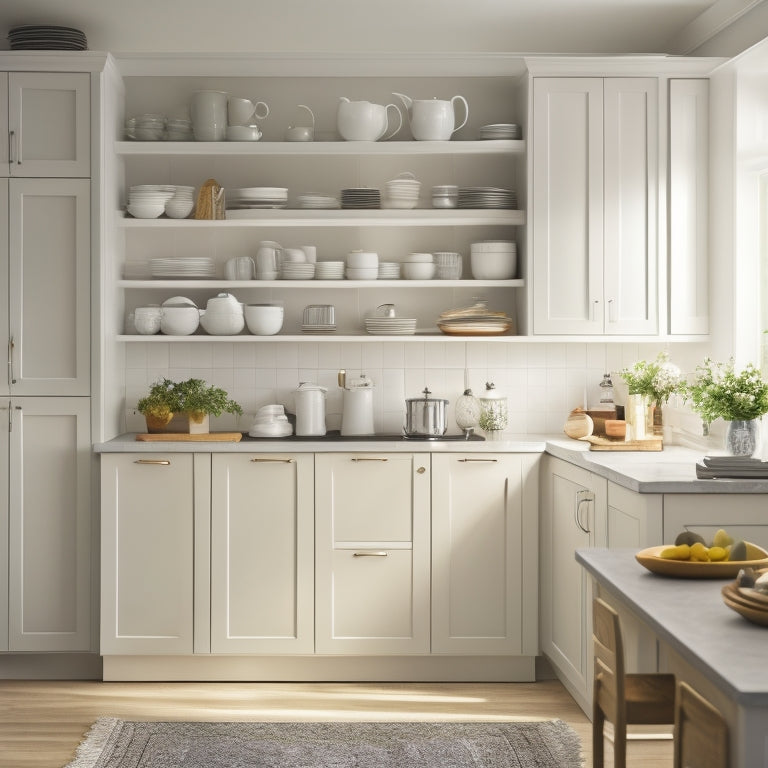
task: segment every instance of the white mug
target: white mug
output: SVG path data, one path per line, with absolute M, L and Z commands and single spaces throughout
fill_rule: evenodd
M 225 265 L 225 277 L 229 280 L 250 280 L 254 278 L 255 266 L 253 259 L 247 256 L 235 257 L 228 260 Z
M 228 115 L 228 121 L 230 126 L 236 126 L 251 125 L 254 119 L 265 119 L 269 114 L 269 107 L 265 102 L 259 101 L 252 101 L 248 99 L 231 97 L 228 101 L 227 109 Z
M 194 136 L 196 141 L 222 141 L 226 139 L 227 117 L 227 99 L 228 95 L 225 91 L 201 90 L 193 93 L 190 108 Z
M 305 263 L 307 260 L 305 252 L 302 248 L 286 248 L 283 250 L 282 261 L 285 263 Z
M 262 241 L 259 244 L 256 254 L 256 270 L 257 276 L 264 277 L 268 275 L 272 280 L 276 276 L 279 270 L 282 258 L 282 246 L 278 243 L 274 241 Z

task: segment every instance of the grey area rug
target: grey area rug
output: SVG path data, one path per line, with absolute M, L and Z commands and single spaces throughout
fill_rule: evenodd
M 101 718 L 93 725 L 68 768 L 466 768 L 576 768 L 582 766 L 581 747 L 577 734 L 562 720 L 493 723 L 365 722 L 324 723 L 286 722 L 144 722 Z

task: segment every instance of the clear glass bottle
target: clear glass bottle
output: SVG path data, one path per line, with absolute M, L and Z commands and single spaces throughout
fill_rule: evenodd
M 480 402 L 473 394 L 471 388 L 464 389 L 463 395 L 457 398 L 455 406 L 455 419 L 458 426 L 464 433 L 467 438 L 473 433 L 479 422 L 481 413 L 481 407 Z

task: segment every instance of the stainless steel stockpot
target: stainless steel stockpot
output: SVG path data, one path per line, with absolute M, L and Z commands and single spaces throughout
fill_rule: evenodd
M 406 410 L 404 430 L 404 434 L 409 437 L 421 437 L 441 436 L 447 431 L 447 413 L 448 399 L 430 398 L 431 391 L 426 387 L 423 391 L 424 397 L 406 399 Z

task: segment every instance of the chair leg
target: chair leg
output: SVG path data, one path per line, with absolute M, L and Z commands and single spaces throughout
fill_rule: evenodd
M 592 739 L 593 768 L 604 768 L 604 729 L 605 719 L 602 711 L 599 707 L 595 706 L 593 710 Z
M 613 741 L 614 759 L 614 768 L 626 768 L 626 757 L 627 737 L 626 722 L 621 718 L 617 718 L 618 722 L 614 722 L 614 737 Z

